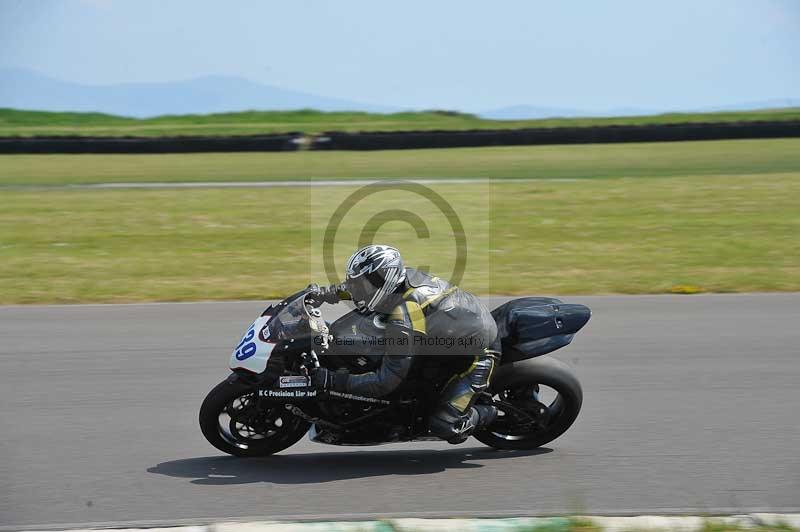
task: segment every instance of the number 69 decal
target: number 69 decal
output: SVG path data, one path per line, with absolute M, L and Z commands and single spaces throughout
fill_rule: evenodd
M 254 355 L 257 350 L 256 344 L 252 341 L 255 335 L 255 329 L 253 325 L 247 332 L 235 349 L 234 354 L 237 360 L 242 361 Z

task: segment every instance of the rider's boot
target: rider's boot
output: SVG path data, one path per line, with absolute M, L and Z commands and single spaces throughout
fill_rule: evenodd
M 431 433 L 453 444 L 463 443 L 478 429 L 490 425 L 496 419 L 498 411 L 495 406 L 487 405 L 476 405 L 468 408 L 467 412 L 459 413 L 452 407 L 439 409 L 431 418 L 430 423 Z
M 482 428 L 491 425 L 496 419 L 498 415 L 498 407 L 491 405 L 476 405 L 471 408 L 477 411 L 478 415 L 478 421 L 476 424 L 476 428 Z

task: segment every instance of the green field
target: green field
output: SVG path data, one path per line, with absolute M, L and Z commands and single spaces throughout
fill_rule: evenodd
M 710 175 L 746 175 L 800 171 L 800 139 L 776 139 L 772 140 L 754 140 L 554 146 L 501 147 L 381 151 L 371 152 L 348 151 L 330 152 L 117 155 L 0 155 L 0 185 L 50 185 L 137 182 L 259 181 L 313 179 L 427 178 L 453 178 L 457 177 L 534 179 L 541 178 L 578 179 L 624 177 L 666 177 Z
M 469 254 L 463 286 L 483 294 L 553 294 L 778 291 L 800 291 L 800 140 L 519 148 L 357 154 L 359 164 L 342 168 L 329 164 L 344 154 L 279 154 L 287 159 L 262 159 L 263 154 L 221 156 L 209 168 L 207 156 L 42 156 L 35 158 L 0 157 L 0 183 L 56 183 L 143 180 L 210 179 L 215 181 L 307 176 L 316 169 L 330 169 L 323 177 L 347 176 L 354 169 L 372 176 L 423 168 L 422 154 L 437 160 L 424 176 L 476 175 L 568 177 L 579 179 L 522 181 L 515 183 L 438 184 L 432 187 L 447 199 L 464 222 Z M 116 190 L 0 187 L 0 303 L 105 302 L 275 298 L 312 280 L 327 282 L 319 265 L 320 239 L 331 212 L 355 187 L 340 187 L 159 190 Z M 454 251 L 449 226 L 424 198 L 382 193 L 347 217 L 336 240 L 336 263 L 341 263 L 356 244 L 364 221 L 377 211 L 404 208 L 420 215 L 430 225 L 431 238 L 419 240 L 404 222 L 389 222 L 378 231 L 377 238 L 400 246 L 411 264 L 424 264 L 445 275 L 452 271 Z M 308 156 L 331 156 L 308 164 Z M 261 162 L 272 161 L 267 177 Z M 214 173 L 228 166 L 236 171 Z
M 139 119 L 95 113 L 61 113 L 0 109 L 0 136 L 41 136 L 64 135 L 101 136 L 228 135 L 244 135 L 295 132 L 310 134 L 331 131 L 464 130 L 469 129 L 497 129 L 607 125 L 630 125 L 698 122 L 730 122 L 760 120 L 800 120 L 800 108 L 734 112 L 704 113 L 675 113 L 645 116 L 596 118 L 563 118 L 507 121 L 485 120 L 469 114 L 443 111 L 407 112 L 388 114 L 378 114 L 359 112 L 322 112 L 311 110 L 285 111 L 254 111 L 200 115 L 163 116 L 146 119 Z

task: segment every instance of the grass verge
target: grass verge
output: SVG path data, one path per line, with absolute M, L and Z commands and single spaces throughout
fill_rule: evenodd
M 125 182 L 180 182 L 357 179 L 424 177 L 431 178 L 544 178 L 579 179 L 629 177 L 666 177 L 716 175 L 748 175 L 793 172 L 800 171 L 800 139 L 777 139 L 773 140 L 751 140 L 558 146 L 503 147 L 357 152 L 230 153 L 127 155 L 0 155 L 0 185 L 57 185 Z
M 445 197 L 462 219 L 470 251 L 462 286 L 480 293 L 521 294 L 658 293 L 683 290 L 716 292 L 800 290 L 800 171 L 741 175 L 687 175 L 655 179 L 625 177 L 576 181 L 438 185 L 431 187 Z M 3 190 L 0 206 L 0 303 L 176 301 L 278 297 L 313 280 L 326 283 L 319 265 L 320 241 L 331 212 L 354 188 L 315 188 L 156 190 Z M 365 221 L 378 211 L 406 209 L 419 214 L 427 223 L 431 236 L 419 240 L 406 223 L 391 221 L 380 227 L 375 238 L 398 245 L 412 264 L 424 264 L 444 276 L 453 269 L 452 231 L 423 198 L 381 192 L 346 218 L 336 241 L 336 263 L 340 265 L 355 246 Z

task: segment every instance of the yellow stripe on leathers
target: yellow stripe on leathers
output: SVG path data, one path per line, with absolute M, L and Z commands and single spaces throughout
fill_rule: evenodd
M 433 297 L 428 298 L 421 304 L 406 299 L 415 291 L 416 287 L 410 287 L 403 294 L 412 324 L 413 330 L 425 334 L 427 333 L 426 321 L 423 309 L 439 299 L 455 291 L 458 287 L 452 287 L 445 291 Z M 390 317 L 394 319 L 402 319 L 402 316 L 396 313 L 401 311 L 396 308 Z
M 446 389 L 454 380 L 462 378 L 469 374 L 473 370 L 474 370 L 477 365 L 479 361 L 479 357 L 476 355 L 472 363 L 466 371 L 452 375 L 445 384 L 444 389 Z
M 412 324 L 413 330 L 426 335 L 426 321 L 424 313 L 421 306 L 415 302 L 409 300 L 406 305 Z
M 475 392 L 468 392 L 450 401 L 450 405 L 457 409 L 458 413 L 464 413 L 469 407 Z
M 454 286 L 437 295 L 429 298 L 421 304 L 421 308 L 424 308 L 429 305 L 441 298 L 455 291 L 458 287 Z M 403 297 L 405 299 L 409 297 L 416 289 L 415 287 L 410 287 L 404 292 Z
M 413 330 L 422 334 L 426 334 L 426 323 L 425 316 L 420 305 L 412 301 L 407 301 L 405 304 L 405 308 L 411 321 Z M 403 308 L 402 306 L 397 306 L 392 312 L 389 317 L 389 320 L 398 321 L 404 321 Z
M 462 378 L 470 374 L 477 366 L 480 360 L 480 357 L 476 355 L 473 362 L 466 371 L 465 371 L 458 375 L 459 378 Z

